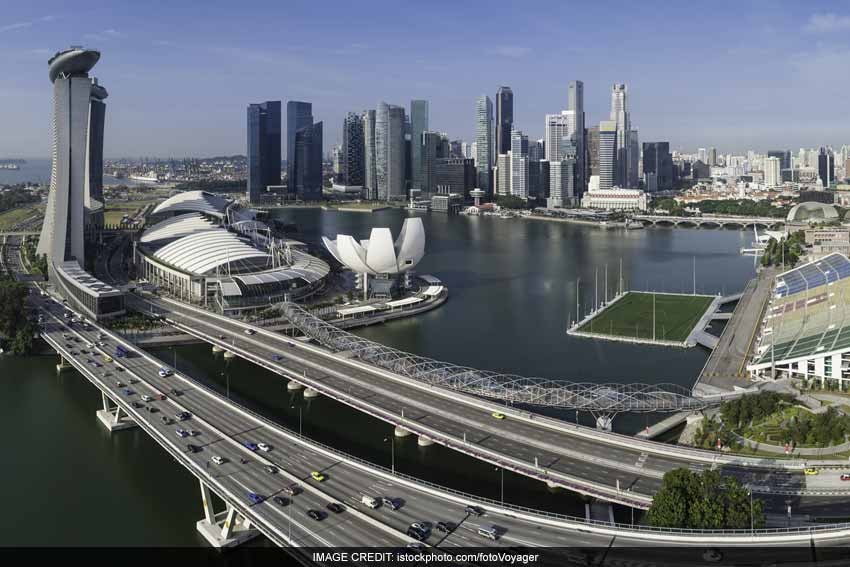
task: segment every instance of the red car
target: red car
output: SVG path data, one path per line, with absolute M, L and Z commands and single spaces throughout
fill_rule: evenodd
M 166 395 L 164 394 L 159 394 L 158 397 L 159 400 L 164 400 L 166 399 Z
M 840 480 L 845 481 L 850 481 L 850 474 L 841 474 L 840 476 Z

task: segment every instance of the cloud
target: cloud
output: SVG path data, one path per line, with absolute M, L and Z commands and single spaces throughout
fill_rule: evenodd
M 19 22 L 0 27 L 0 32 L 5 32 L 20 29 L 28 28 L 32 26 L 32 22 Z
M 103 31 L 102 32 L 85 34 L 84 37 L 89 40 L 98 41 L 107 41 L 113 39 L 117 39 L 125 36 L 124 34 L 114 29 L 110 28 Z
M 838 16 L 833 13 L 826 13 L 822 14 L 813 14 L 809 19 L 804 29 L 807 33 L 827 33 L 843 31 L 850 31 L 850 16 Z
M 516 58 L 524 57 L 532 52 L 531 48 L 522 46 L 502 46 L 489 50 L 491 54 L 503 57 Z
M 30 28 L 37 22 L 47 22 L 52 21 L 56 19 L 56 17 L 51 15 L 47 15 L 36 20 L 30 21 L 18 22 L 1 26 L 0 27 L 0 33 L 22 29 Z

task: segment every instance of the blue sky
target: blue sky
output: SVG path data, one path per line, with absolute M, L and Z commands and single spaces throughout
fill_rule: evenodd
M 471 142 L 474 137 L 476 96 L 493 95 L 500 84 L 511 85 L 515 95 L 515 123 L 533 138 L 542 137 L 544 115 L 565 108 L 568 80 L 583 79 L 588 125 L 607 118 L 612 82 L 629 84 L 632 119 L 643 141 L 669 140 L 675 149 L 715 146 L 722 152 L 850 143 L 847 103 L 850 98 L 850 3 L 782 1 L 690 2 L 571 2 L 431 1 L 425 2 L 258 1 L 30 2 L 0 0 L 0 157 L 45 157 L 49 155 L 51 94 L 46 61 L 55 51 L 75 43 L 102 50 L 102 57 L 94 73 L 109 90 L 105 152 L 107 156 L 173 156 L 245 153 L 245 106 L 265 100 L 304 100 L 313 102 L 314 117 L 325 122 L 325 149 L 338 142 L 344 113 L 373 107 L 381 100 L 408 106 L 412 97 L 430 100 L 430 127 Z

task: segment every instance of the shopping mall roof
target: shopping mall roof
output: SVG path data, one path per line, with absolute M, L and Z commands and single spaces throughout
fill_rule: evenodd
M 269 258 L 268 254 L 254 247 L 235 234 L 225 229 L 216 228 L 183 237 L 162 247 L 153 254 L 155 258 L 182 271 L 200 275 L 211 273 L 218 267 L 239 262 L 263 260 Z
M 199 232 L 215 229 L 217 225 L 205 218 L 199 213 L 187 213 L 168 218 L 147 229 L 141 237 L 140 242 L 144 244 L 148 244 L 157 243 L 164 240 L 171 240 L 181 238 L 185 236 Z
M 791 361 L 821 356 L 833 352 L 850 349 L 850 260 L 842 254 L 833 254 L 781 274 L 776 279 L 776 291 L 766 311 L 762 340 L 758 350 L 759 354 L 750 369 L 766 368 L 773 364 L 786 364 Z
M 153 210 L 151 214 L 155 215 L 167 213 L 188 212 L 196 212 L 218 217 L 223 219 L 230 201 L 212 193 L 201 191 L 186 191 L 173 195 L 161 203 Z

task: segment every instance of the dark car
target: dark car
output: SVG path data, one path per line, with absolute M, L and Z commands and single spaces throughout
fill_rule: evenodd
M 244 442 L 243 445 L 247 448 L 252 451 L 256 451 L 258 450 L 258 446 L 256 443 L 248 442 Z
M 409 527 L 407 531 L 407 535 L 418 541 L 422 541 L 427 539 L 427 534 L 419 529 L 413 527 Z
M 293 483 L 283 488 L 283 490 L 287 495 L 293 496 L 301 492 L 301 487 L 297 483 Z
M 314 520 L 319 521 L 323 520 L 325 516 L 325 514 L 318 510 L 314 509 L 308 509 L 307 514 L 310 518 Z
M 483 509 L 477 506 L 473 505 L 467 505 L 464 509 L 464 513 L 478 517 L 482 516 L 485 513 Z
M 340 504 L 335 502 L 331 502 L 326 505 L 326 508 L 332 512 L 336 514 L 342 513 L 344 511 L 344 507 Z
M 175 388 L 173 388 L 170 390 L 170 394 L 174 396 L 178 396 L 182 395 L 182 392 L 179 390 Z
M 193 444 L 187 444 L 187 450 L 191 453 L 196 453 L 200 451 L 202 449 L 198 446 Z
M 278 354 L 273 354 L 272 356 L 272 360 L 277 362 L 283 360 L 283 356 L 282 356 Z
M 192 417 L 190 413 L 186 411 L 178 413 L 175 417 L 180 421 L 184 421 L 189 419 Z
M 453 532 L 455 528 L 454 524 L 448 522 L 440 521 L 436 523 L 435 528 L 438 531 L 442 533 L 449 533 Z
M 288 498 L 280 496 L 274 496 L 273 501 L 277 504 L 281 506 L 286 506 L 290 504 L 290 500 Z
M 146 409 L 149 413 L 155 413 L 158 411 L 157 408 L 151 406 L 147 406 Z
M 161 420 L 164 424 L 168 425 L 174 422 L 173 421 L 173 420 L 167 416 L 161 416 Z
M 266 472 L 270 474 L 275 474 L 277 473 L 277 469 L 276 467 L 271 465 L 266 465 L 265 468 Z
M 132 395 L 133 393 L 133 391 L 131 389 L 127 388 L 123 390 L 123 393 L 128 396 Z
M 256 493 L 250 492 L 249 492 L 247 496 L 249 500 L 252 504 L 258 504 L 262 503 L 265 499 L 264 497 Z
M 398 510 L 400 507 L 400 502 L 394 498 L 386 497 L 381 497 L 381 501 L 383 505 L 388 507 L 392 510 Z
M 143 404 L 135 401 L 131 403 L 131 406 L 136 409 L 139 409 L 143 407 Z

